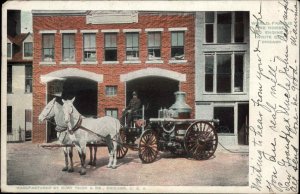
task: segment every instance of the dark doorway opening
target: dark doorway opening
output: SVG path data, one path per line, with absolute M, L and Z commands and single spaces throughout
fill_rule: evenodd
M 97 116 L 97 82 L 92 81 L 87 79 L 74 77 L 70 77 L 63 81 L 56 80 L 48 83 L 48 94 L 47 103 L 56 97 L 58 102 L 62 105 L 62 99 L 71 99 L 75 97 L 74 105 L 81 114 L 86 117 Z M 55 125 L 47 122 L 48 139 L 47 140 L 48 142 L 57 139 L 57 135 L 55 129 Z
M 148 77 L 135 79 L 127 82 L 126 85 L 126 98 L 127 100 L 126 105 L 128 105 L 132 97 L 132 92 L 135 91 L 137 92 L 139 98 L 146 109 L 145 114 L 146 119 L 153 118 L 158 118 L 158 110 L 162 108 L 169 108 L 175 101 L 175 97 L 174 92 L 179 91 L 179 83 L 178 81 L 166 78 L 152 76 L 154 77 Z
M 217 133 L 232 134 L 234 133 L 234 107 L 214 107 L 214 118 L 219 119 L 219 125 L 215 128 L 217 128 Z
M 248 103 L 246 104 L 239 104 L 238 107 L 238 144 L 248 145 L 249 143 L 249 133 L 248 129 L 249 125 L 249 105 Z

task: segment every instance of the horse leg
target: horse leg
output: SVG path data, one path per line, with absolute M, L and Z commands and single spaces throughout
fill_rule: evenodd
M 118 143 L 116 141 L 112 141 L 113 147 L 112 151 L 113 157 L 113 162 L 112 169 L 115 169 L 117 166 L 117 149 Z
M 82 153 L 81 168 L 80 175 L 85 175 L 86 173 L 85 158 L 86 160 L 86 145 L 82 146 L 81 145 Z
M 95 166 L 96 166 L 96 158 L 97 150 L 97 146 L 94 146 L 94 157 L 92 165 Z
M 68 169 L 68 151 L 66 147 L 64 147 L 63 150 L 65 158 L 65 167 L 61 170 L 63 171 L 67 171 Z
M 70 172 L 74 172 L 73 163 L 73 148 L 71 147 L 70 146 L 69 151 L 70 165 L 68 171 L 68 172 L 72 173 Z
M 112 167 L 113 157 L 112 152 L 113 154 L 113 148 L 112 141 L 110 136 L 107 136 L 106 138 L 106 142 L 108 147 L 109 153 L 109 162 L 107 166 L 107 168 L 111 168 Z
M 92 152 L 92 146 L 89 146 L 90 154 L 90 160 L 88 164 L 89 165 L 93 165 Z

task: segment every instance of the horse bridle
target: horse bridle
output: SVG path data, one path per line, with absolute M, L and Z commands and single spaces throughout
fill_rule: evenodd
M 48 116 L 54 107 L 55 105 L 55 100 L 51 107 L 49 112 L 46 114 L 45 119 L 46 120 L 48 120 L 46 121 L 52 124 L 58 126 L 54 129 L 58 132 L 62 132 L 67 130 L 67 127 L 61 126 L 59 125 L 55 122 L 51 121 L 51 118 L 53 117 L 48 117 Z M 60 129 L 59 131 L 57 127 L 61 128 Z

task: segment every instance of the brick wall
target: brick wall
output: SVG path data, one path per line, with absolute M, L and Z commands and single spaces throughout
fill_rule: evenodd
M 144 13 L 139 15 L 139 22 L 130 24 L 116 24 L 104 25 L 86 24 L 85 16 L 33 16 L 33 23 L 34 45 L 33 72 L 33 135 L 32 139 L 34 143 L 46 142 L 46 124 L 38 124 L 38 116 L 46 104 L 46 84 L 40 83 L 40 76 L 60 69 L 72 67 L 92 72 L 99 74 L 103 74 L 104 79 L 102 83 L 98 84 L 98 116 L 104 116 L 105 112 L 105 108 L 118 108 L 120 116 L 122 110 L 125 106 L 125 83 L 120 81 L 120 74 L 123 74 L 145 68 L 152 67 L 166 69 L 186 74 L 186 82 L 181 83 L 181 90 L 187 92 L 187 102 L 193 109 L 192 115 L 194 118 L 194 108 L 195 94 L 194 87 L 195 77 L 194 44 L 195 31 L 194 27 L 195 23 L 193 14 L 167 15 L 164 14 L 148 15 Z M 167 29 L 172 27 L 188 27 L 185 36 L 185 58 L 188 63 L 180 64 L 169 64 L 171 52 L 171 32 Z M 144 28 L 163 28 L 162 37 L 161 54 L 164 64 L 146 64 L 147 56 L 147 34 Z M 96 34 L 97 57 L 98 65 L 80 65 L 82 58 L 82 49 L 83 45 L 81 29 L 97 29 L 100 31 Z M 122 32 L 122 29 L 141 29 L 139 40 L 140 64 L 122 64 L 125 59 L 125 33 Z M 76 47 L 76 65 L 61 65 L 58 63 L 62 60 L 61 43 L 62 34 L 59 33 L 59 30 L 74 30 L 78 30 L 75 37 Z M 121 29 L 117 36 L 118 56 L 119 64 L 102 64 L 103 61 L 104 33 L 99 32 L 103 29 Z M 40 65 L 41 57 L 41 40 L 42 34 L 39 33 L 40 30 L 57 30 L 55 37 L 55 65 Z M 117 97 L 105 97 L 105 85 L 117 85 L 118 89 Z

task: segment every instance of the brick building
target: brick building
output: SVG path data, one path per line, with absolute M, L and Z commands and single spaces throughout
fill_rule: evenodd
M 31 33 L 21 33 L 21 10 L 8 10 L 7 25 L 8 25 L 7 32 L 7 142 L 16 142 L 25 141 L 25 139 L 29 140 L 31 135 L 32 125 L 32 52 L 33 38 Z
M 55 136 L 55 132 L 50 124 L 39 124 L 37 118 L 44 106 L 55 96 L 61 95 L 64 99 L 76 96 L 75 105 L 83 115 L 94 115 L 98 116 L 111 115 L 120 118 L 122 110 L 130 100 L 132 91 L 137 91 L 142 103 L 147 106 L 146 117 L 157 117 L 159 108 L 170 107 L 175 101 L 174 92 L 180 90 L 187 93 L 187 102 L 192 108 L 192 117 L 194 117 L 195 109 L 195 24 L 195 13 L 179 12 L 167 12 L 107 11 L 33 11 L 33 29 L 34 45 L 33 68 L 33 143 L 50 141 Z

